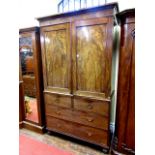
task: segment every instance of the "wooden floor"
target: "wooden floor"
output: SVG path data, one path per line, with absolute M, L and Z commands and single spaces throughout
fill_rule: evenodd
M 71 140 L 67 138 L 61 137 L 59 134 L 59 136 L 54 134 L 50 134 L 50 135 L 46 133 L 47 134 L 39 134 L 35 132 L 25 129 L 20 129 L 20 133 L 23 134 L 24 134 L 42 142 L 50 145 L 55 146 L 58 148 L 65 150 L 66 150 L 75 154 L 76 155 L 106 155 L 100 150 L 102 149 L 99 149 L 93 146 L 85 145 L 80 144 L 80 143 L 73 140 Z

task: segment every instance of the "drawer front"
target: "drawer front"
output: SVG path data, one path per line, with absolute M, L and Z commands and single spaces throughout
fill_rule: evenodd
M 45 104 L 54 105 L 62 107 L 71 108 L 71 97 L 70 96 L 66 96 L 58 94 L 51 94 L 45 93 L 44 96 Z
M 74 107 L 75 109 L 84 111 L 91 112 L 102 115 L 108 117 L 109 117 L 109 102 L 97 100 L 89 99 L 81 99 L 75 98 L 74 101 Z
M 85 112 L 75 110 L 71 109 L 63 108 L 57 106 L 47 105 L 46 106 L 46 114 L 47 116 L 51 116 L 61 119 L 68 120 L 74 122 L 80 123 L 81 124 L 86 125 L 97 128 L 101 129 L 108 130 L 109 119 L 100 115 L 93 114 Z
M 108 132 L 106 131 L 93 128 L 87 126 L 83 126 L 83 125 L 71 122 L 63 120 L 62 120 L 48 116 L 46 118 L 47 128 L 51 130 L 66 134 L 80 139 L 88 141 L 93 143 L 98 144 L 102 146 L 107 146 L 108 142 Z

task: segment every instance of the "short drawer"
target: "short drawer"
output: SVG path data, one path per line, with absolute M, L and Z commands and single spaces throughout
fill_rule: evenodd
M 80 98 L 74 98 L 74 107 L 75 109 L 84 111 L 96 113 L 104 116 L 109 117 L 109 103 L 111 103 L 107 101 L 93 100 L 95 99 Z
M 93 128 L 76 123 L 59 119 L 48 116 L 46 118 L 46 124 L 48 129 L 51 130 L 68 135 L 80 139 L 93 143 L 97 144 L 101 146 L 107 146 L 108 144 L 108 132 L 106 131 Z
M 66 96 L 58 94 L 51 94 L 45 93 L 44 96 L 45 104 L 55 105 L 58 106 L 62 107 L 71 108 L 71 97 L 70 96 Z
M 80 111 L 79 111 L 72 109 L 58 107 L 58 106 L 47 105 L 45 106 L 46 108 L 46 114 L 47 116 L 51 116 L 61 119 L 67 120 L 78 123 L 85 125 L 89 125 L 88 126 L 97 128 L 106 130 L 110 129 L 108 128 L 109 126 L 109 118 L 99 115 L 91 113 Z

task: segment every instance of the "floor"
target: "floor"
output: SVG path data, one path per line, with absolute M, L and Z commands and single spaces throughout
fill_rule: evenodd
M 59 136 L 54 135 L 56 134 L 50 134 L 50 135 L 46 133 L 47 134 L 41 134 L 25 129 L 20 129 L 20 134 L 23 134 L 31 137 L 42 142 L 56 147 L 73 153 L 76 155 L 105 155 L 101 150 L 94 148 L 96 147 L 91 147 L 87 145 L 86 147 L 86 145 L 82 145 L 78 143 L 73 141 L 72 139 L 72 141 L 66 138 L 62 138 Z

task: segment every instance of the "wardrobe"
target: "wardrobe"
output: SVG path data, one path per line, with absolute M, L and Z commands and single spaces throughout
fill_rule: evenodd
M 37 132 L 42 133 L 44 129 L 44 112 L 43 97 L 42 93 L 43 89 L 42 68 L 41 56 L 40 41 L 40 29 L 37 27 L 29 27 L 31 28 L 27 28 L 21 29 L 19 31 L 19 53 L 20 63 L 19 67 L 20 81 L 20 96 L 19 100 L 20 100 L 19 104 L 20 112 L 20 127 L 28 128 Z
M 115 154 L 119 154 L 116 152 L 123 153 L 128 155 L 133 154 L 135 154 L 135 9 L 130 9 L 119 13 L 117 16 L 121 29 L 120 51 L 119 58 L 119 64 L 118 85 L 117 103 L 116 120 L 116 125 L 115 138 L 114 142 L 113 147 Z
M 112 94 L 111 83 L 113 43 L 114 27 L 117 23 L 115 15 L 118 11 L 118 3 L 105 4 L 107 5 L 92 8 L 84 9 L 78 11 L 37 18 L 40 24 L 40 34 L 42 57 L 44 89 L 43 93 L 44 95 L 46 128 L 48 131 L 52 131 L 70 136 L 102 147 L 108 150 L 110 145 L 110 134 L 109 129 L 111 100 Z

